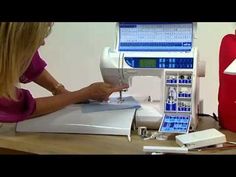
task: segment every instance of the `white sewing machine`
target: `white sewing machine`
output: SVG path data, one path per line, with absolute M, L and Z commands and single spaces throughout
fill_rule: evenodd
M 132 87 L 132 79 L 136 76 L 152 76 L 160 78 L 161 82 L 159 86 L 160 89 L 155 91 L 161 93 L 160 100 L 146 101 L 139 102 L 143 106 L 136 111 L 136 122 L 137 126 L 146 126 L 149 128 L 156 129 L 160 126 L 161 120 L 165 117 L 169 116 L 177 118 L 187 117 L 191 118 L 191 123 L 190 130 L 196 130 L 198 120 L 197 117 L 199 89 L 198 88 L 199 84 L 197 71 L 198 67 L 198 59 L 197 48 L 192 47 L 193 41 L 193 33 L 197 24 L 189 23 L 117 23 L 116 45 L 114 48 L 106 47 L 103 52 L 101 59 L 100 67 L 103 78 L 105 82 L 115 85 L 123 84 L 124 83 Z

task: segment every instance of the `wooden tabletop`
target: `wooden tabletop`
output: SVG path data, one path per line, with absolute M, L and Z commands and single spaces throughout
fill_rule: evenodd
M 15 124 L 3 124 L 0 128 L 0 154 L 23 154 L 27 153 L 40 154 L 145 154 L 143 151 L 143 146 L 147 146 L 151 145 L 158 146 L 178 146 L 173 138 L 170 137 L 169 139 L 164 141 L 159 140 L 144 140 L 139 136 L 138 136 L 136 131 L 133 131 L 131 137 L 133 141 L 129 142 L 126 136 L 121 136 L 96 135 L 74 134 L 46 133 L 23 133 L 15 132 Z M 219 128 L 218 123 L 214 119 L 205 117 L 199 119 L 198 130 L 201 130 L 209 128 Z M 229 149 L 213 149 L 202 151 L 194 151 L 188 154 L 236 154 L 236 148 L 231 148 Z M 228 141 L 236 141 L 236 133 L 225 130 L 219 130 L 225 134 Z

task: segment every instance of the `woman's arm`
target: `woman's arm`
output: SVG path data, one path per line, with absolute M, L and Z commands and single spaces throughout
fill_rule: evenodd
M 80 90 L 72 92 L 63 93 L 58 95 L 47 97 L 40 98 L 36 98 L 36 109 L 32 115 L 28 118 L 31 118 L 50 113 L 59 110 L 68 105 L 81 102 L 84 102 L 90 99 L 93 100 L 102 101 L 106 101 L 110 98 L 109 97 L 113 92 L 117 92 L 128 88 L 128 86 L 127 85 L 114 87 L 108 84 L 102 82 L 98 82 L 98 83 L 91 84 L 91 85 Z
M 43 87 L 49 91 L 54 95 L 56 95 L 69 92 L 69 91 L 65 89 L 65 87 L 56 80 L 45 68 L 40 75 L 34 80 L 34 82 Z
M 34 112 L 29 118 L 31 118 L 35 117 L 54 112 L 63 108 L 68 105 L 76 103 L 80 103 L 88 101 L 89 99 L 99 101 L 106 101 L 113 92 L 117 92 L 128 88 L 128 86 L 127 85 L 121 86 L 117 86 L 115 87 L 105 83 L 101 82 L 96 83 L 92 84 L 89 86 L 84 88 L 77 91 L 71 92 L 65 89 L 64 86 L 59 84 L 48 71 L 44 69 L 42 73 L 35 79 L 34 78 L 34 82 L 43 87 L 51 92 L 55 96 L 44 97 L 40 98 L 36 98 L 36 108 Z
M 68 105 L 79 102 L 83 102 L 87 100 L 88 96 L 81 90 L 78 91 L 72 92 L 48 97 L 36 98 L 36 108 L 34 112 L 31 116 L 31 118 L 54 112 L 63 108 Z

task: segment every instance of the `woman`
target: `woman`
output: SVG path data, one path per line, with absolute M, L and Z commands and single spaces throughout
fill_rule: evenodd
M 46 65 L 44 61 L 39 55 L 37 49 L 44 44 L 44 40 L 49 34 L 52 27 L 52 23 L 34 22 L 29 22 L 25 23 L 21 22 L 1 22 L 0 25 L 0 122 L 16 122 L 50 113 L 58 110 L 68 105 L 75 103 L 84 102 L 90 99 L 100 101 L 106 101 L 113 92 L 120 91 L 128 87 L 126 85 L 114 87 L 106 83 L 100 82 L 94 83 L 89 86 L 73 92 L 66 90 L 64 86 L 51 76 L 49 72 L 45 69 Z M 30 92 L 27 90 L 19 88 L 19 82 L 23 83 L 27 83 L 32 81 L 52 92 L 53 96 L 38 98 L 33 98 Z

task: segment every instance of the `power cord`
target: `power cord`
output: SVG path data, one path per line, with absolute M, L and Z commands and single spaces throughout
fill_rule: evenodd
M 202 113 L 198 113 L 198 116 L 205 117 L 210 117 L 214 119 L 215 121 L 219 121 L 219 120 L 215 113 L 211 114 L 213 115 Z

